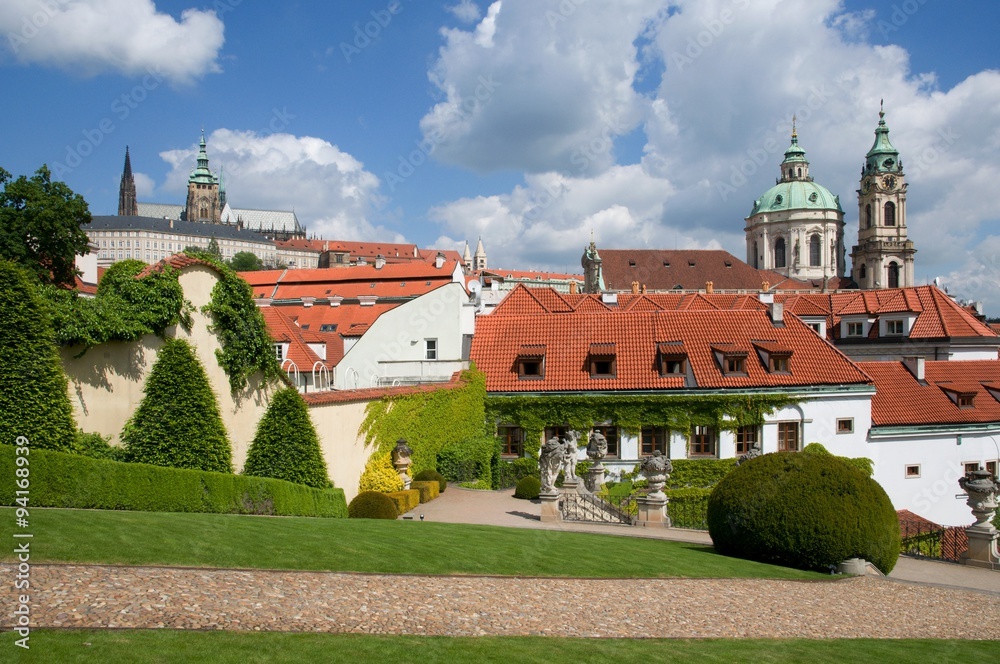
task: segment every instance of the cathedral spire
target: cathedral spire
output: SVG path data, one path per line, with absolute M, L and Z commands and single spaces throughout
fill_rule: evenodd
M 796 124 L 797 117 L 793 114 L 792 123 L 791 140 L 789 148 L 784 152 L 784 159 L 780 166 L 781 172 L 781 176 L 777 179 L 777 183 L 793 181 L 807 181 L 811 180 L 808 170 L 809 164 L 805 156 L 805 150 L 799 146 Z
M 126 146 L 126 151 L 123 172 L 121 179 L 120 186 L 118 213 L 119 216 L 138 216 L 135 184 L 130 161 L 130 156 L 128 146 Z

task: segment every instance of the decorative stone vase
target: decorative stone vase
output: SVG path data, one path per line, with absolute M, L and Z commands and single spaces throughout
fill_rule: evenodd
M 670 460 L 662 455 L 659 450 L 655 450 L 652 456 L 645 458 L 640 465 L 640 471 L 647 481 L 650 491 L 647 497 L 658 499 L 665 499 L 664 487 L 669 476 L 672 471 L 672 464 Z
M 997 508 L 996 495 L 1000 490 L 1000 482 L 996 481 L 988 470 L 980 468 L 967 474 L 958 480 L 959 486 L 968 494 L 967 503 L 976 519 L 976 523 L 969 527 L 980 529 L 986 528 L 995 531 L 990 521 Z
M 401 438 L 393 449 L 391 454 L 393 465 L 404 484 L 404 489 L 409 489 L 411 481 L 411 479 L 407 472 L 408 469 L 411 464 L 412 449 L 408 446 L 406 440 Z

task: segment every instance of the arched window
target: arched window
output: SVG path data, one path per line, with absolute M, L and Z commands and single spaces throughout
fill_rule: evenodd
M 872 224 L 872 210 L 870 202 L 866 206 L 865 210 L 866 228 L 871 228 Z
M 896 223 L 895 218 L 895 212 L 896 210 L 894 202 L 885 202 L 884 211 L 885 226 L 895 226 Z
M 817 267 L 821 265 L 821 241 L 819 235 L 812 235 L 809 244 L 809 262 L 810 266 Z
M 796 173 L 797 177 L 801 177 L 801 168 L 797 168 L 796 171 Z
M 866 267 L 863 263 L 860 267 L 859 272 L 859 280 L 863 283 L 866 279 Z
M 777 268 L 782 268 L 786 267 L 786 258 L 785 241 L 783 238 L 779 238 L 775 243 L 774 252 L 774 266 Z
M 755 241 L 753 245 L 753 267 L 758 270 L 759 267 L 759 252 L 758 243 Z
M 888 288 L 897 288 L 900 286 L 899 279 L 899 263 L 891 262 L 888 267 Z

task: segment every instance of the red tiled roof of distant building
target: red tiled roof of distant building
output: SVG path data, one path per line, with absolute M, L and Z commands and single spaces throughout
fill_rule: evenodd
M 709 280 L 717 290 L 759 290 L 764 282 L 768 282 L 770 287 L 791 290 L 807 290 L 816 288 L 809 282 L 792 279 L 771 271 L 756 269 L 726 251 L 720 250 L 662 250 L 600 249 L 605 286 L 610 290 L 629 291 L 634 281 L 652 291 L 687 290 L 705 289 Z
M 92 296 L 96 295 L 98 284 L 91 284 L 83 281 L 77 274 L 74 278 L 74 289 L 82 295 Z
M 919 534 L 941 530 L 942 526 L 916 514 L 907 510 L 898 510 L 897 515 L 901 531 L 904 536 L 911 536 Z
M 416 297 L 452 281 L 456 263 L 446 264 L 438 269 L 432 264 L 418 262 L 414 263 L 387 264 L 378 269 L 374 265 L 350 266 L 334 269 L 321 268 L 290 270 L 275 270 L 238 273 L 253 286 L 255 298 L 294 299 L 304 297 L 326 298 L 330 296 L 353 297 L 364 295 L 375 295 L 381 297 Z
M 341 390 L 314 392 L 307 393 L 302 395 L 308 405 L 319 405 L 339 403 L 352 403 L 364 401 L 372 401 L 388 397 L 425 393 L 454 389 L 465 386 L 466 382 L 462 377 L 460 372 L 456 372 L 447 383 L 426 383 L 418 385 L 390 387 L 369 388 L 353 390 Z
M 529 281 L 578 281 L 581 285 L 584 281 L 583 275 L 579 274 L 571 274 L 539 271 L 521 270 L 486 269 L 473 272 L 473 276 L 488 278 L 497 277 L 501 279 L 507 279 Z
M 192 265 L 204 265 L 215 271 L 215 267 L 209 263 L 196 257 L 189 256 L 183 253 L 177 253 L 145 267 L 137 276 L 141 278 L 155 272 L 159 272 L 163 270 L 165 266 L 169 266 L 177 270 L 181 270 Z
M 549 311 L 536 296 L 539 290 L 518 286 L 489 315 L 478 319 L 472 349 L 472 359 L 487 376 L 487 389 L 493 392 L 580 391 L 683 389 L 684 377 L 660 375 L 657 366 L 657 343 L 680 341 L 688 354 L 697 388 L 775 388 L 814 385 L 869 384 L 869 378 L 833 346 L 820 338 L 793 315 L 786 318 L 781 326 L 774 325 L 764 310 L 630 311 L 615 306 L 581 313 L 582 303 L 572 312 Z M 524 344 L 546 346 L 542 378 L 520 379 L 517 370 L 517 355 Z M 588 369 L 592 343 L 615 344 L 615 377 L 592 378 Z M 755 351 L 755 342 L 770 342 L 792 351 L 789 373 L 770 373 Z M 730 344 L 746 356 L 745 371 L 739 375 L 723 373 L 712 347 Z
M 289 344 L 285 357 L 285 361 L 291 360 L 301 373 L 311 371 L 317 362 L 328 367 L 335 366 L 343 356 L 343 342 L 335 335 L 319 335 L 302 330 L 284 313 L 272 307 L 265 307 L 261 309 L 270 337 L 277 343 L 285 343 Z M 309 346 L 309 343 L 325 343 L 326 359 L 321 358 L 319 354 Z
M 874 379 L 877 391 L 872 400 L 872 419 L 875 426 L 896 426 L 1000 422 L 1000 360 L 952 360 L 948 361 L 925 361 L 925 384 L 921 384 L 901 362 L 863 362 L 858 365 Z M 948 392 L 974 394 L 973 406 L 963 408 L 949 396 Z

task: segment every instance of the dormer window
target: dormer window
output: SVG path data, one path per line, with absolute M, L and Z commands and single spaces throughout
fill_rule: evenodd
M 968 388 L 964 389 L 950 382 L 938 383 L 938 385 L 950 400 L 961 409 L 971 409 L 975 407 L 974 403 L 977 392 Z
M 770 356 L 769 367 L 769 371 L 772 373 L 790 373 L 790 355 L 772 355 Z
M 599 379 L 604 378 L 616 378 L 616 345 L 613 343 L 594 343 L 590 345 L 590 350 L 588 358 L 590 377 Z
M 793 351 L 789 348 L 772 341 L 755 341 L 753 344 L 763 364 L 767 369 L 769 373 L 776 374 L 791 374 L 790 361 Z
M 716 344 L 711 347 L 723 374 L 729 376 L 746 376 L 746 365 L 747 351 L 741 349 L 734 344 Z
M 974 408 L 975 393 L 959 393 L 956 398 L 957 404 L 960 408 Z
M 516 359 L 516 369 L 519 380 L 540 380 L 544 378 L 545 353 L 546 345 L 522 345 Z
M 886 321 L 886 335 L 903 335 L 904 331 L 904 321 L 899 319 Z
M 846 336 L 851 337 L 860 337 L 864 336 L 864 322 L 846 322 L 846 329 L 847 333 Z
M 687 355 L 683 345 L 679 342 L 657 343 L 657 348 L 659 371 L 661 377 L 679 376 L 680 377 L 686 376 L 687 370 Z

